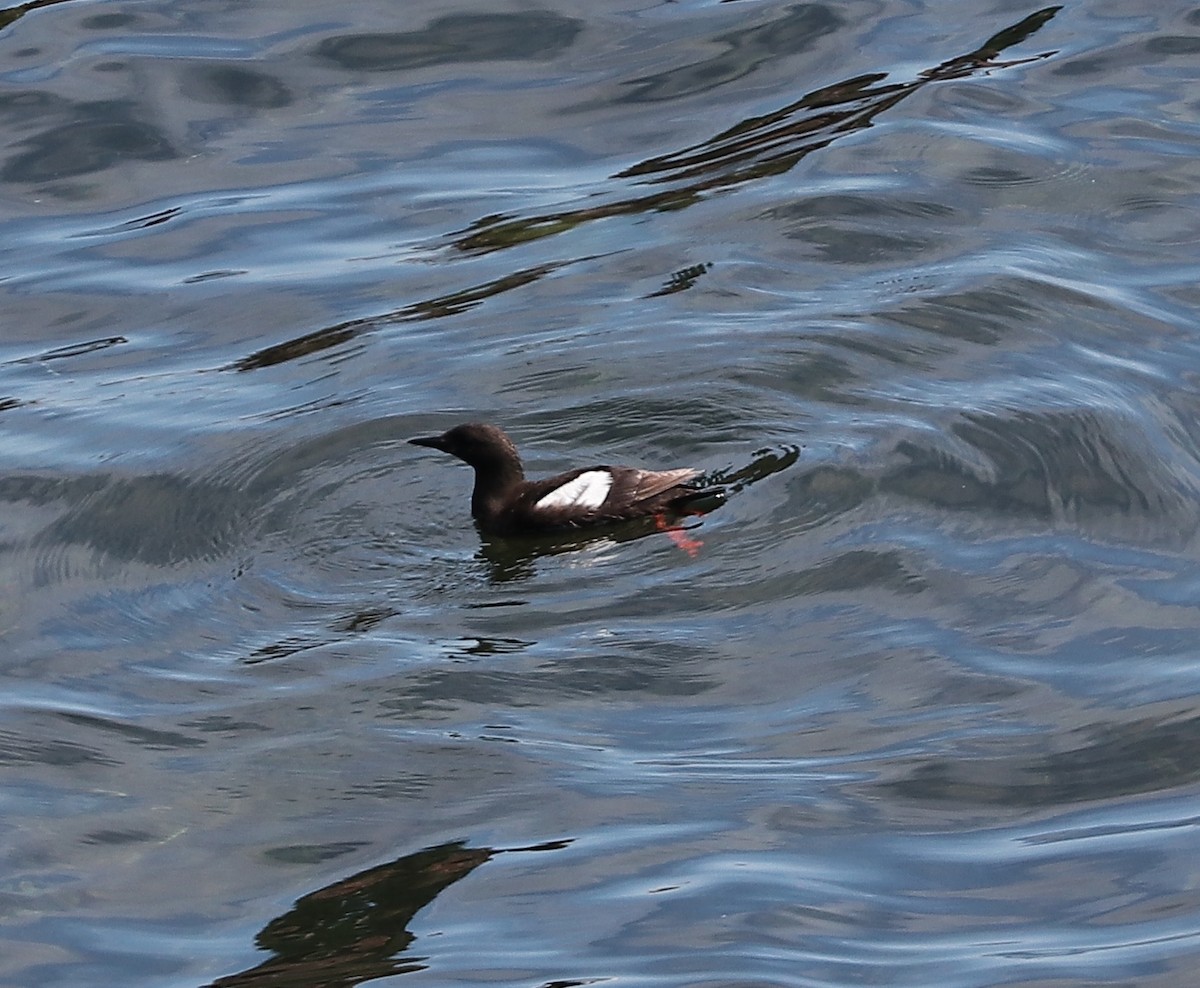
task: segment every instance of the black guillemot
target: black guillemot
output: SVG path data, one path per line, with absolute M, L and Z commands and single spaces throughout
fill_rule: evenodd
M 655 518 L 661 525 L 665 517 L 689 514 L 689 503 L 706 498 L 720 499 L 720 491 L 690 486 L 687 482 L 699 476 L 700 470 L 685 468 L 662 471 L 603 465 L 574 469 L 543 480 L 526 481 L 519 453 L 510 438 L 498 426 L 469 422 L 455 427 L 440 435 L 409 440 L 411 444 L 436 449 L 453 455 L 474 467 L 475 479 L 470 511 L 483 533 L 498 535 L 535 535 L 642 518 Z

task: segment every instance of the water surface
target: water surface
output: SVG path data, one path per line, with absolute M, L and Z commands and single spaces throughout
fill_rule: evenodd
M 1088 0 L 1063 7 L 969 2 L 399 4 L 374 0 L 274 5 L 64 0 L 10 7 L 0 20 L 0 288 L 7 329 L 0 341 L 1 804 L 0 982 L 24 986 L 662 985 L 1183 985 L 1200 948 L 1195 842 L 1200 809 L 1197 347 L 1200 10 Z M 469 470 L 404 441 L 473 418 L 504 424 L 536 475 L 602 461 L 700 468 L 734 493 L 697 527 L 694 557 L 661 534 L 551 546 L 483 541 L 468 519 Z

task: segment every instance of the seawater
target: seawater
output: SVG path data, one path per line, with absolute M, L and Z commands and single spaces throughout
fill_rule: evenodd
M 12 7 L 0 17 L 0 284 L 5 330 L 0 336 L 0 801 L 0 982 L 16 986 L 691 985 L 1190 985 L 1200 937 L 1197 583 L 1200 13 L 1181 3 L 715 2 L 233 4 L 65 0 Z M 487 541 L 470 524 L 468 468 L 406 445 L 405 439 L 481 418 L 511 431 L 533 475 L 602 462 L 696 467 L 731 491 L 721 509 L 693 523 L 694 556 L 661 533 L 607 532 L 555 544 Z

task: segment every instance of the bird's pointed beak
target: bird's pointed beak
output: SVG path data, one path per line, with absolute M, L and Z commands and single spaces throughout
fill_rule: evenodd
M 436 449 L 444 452 L 444 444 L 441 436 L 432 436 L 428 437 L 419 437 L 408 440 L 409 444 Z

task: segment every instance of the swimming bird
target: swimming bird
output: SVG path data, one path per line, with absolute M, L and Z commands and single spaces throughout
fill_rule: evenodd
M 688 485 L 701 471 L 692 468 L 652 471 L 632 467 L 602 465 L 574 469 L 546 479 L 527 481 L 519 454 L 511 439 L 497 425 L 469 423 L 457 426 L 440 435 L 410 439 L 411 444 L 440 450 L 463 460 L 474 468 L 475 478 L 470 511 L 483 533 L 498 535 L 535 535 L 642 518 L 654 518 L 663 529 L 667 517 L 688 514 L 688 504 L 701 498 L 720 498 L 720 491 Z

